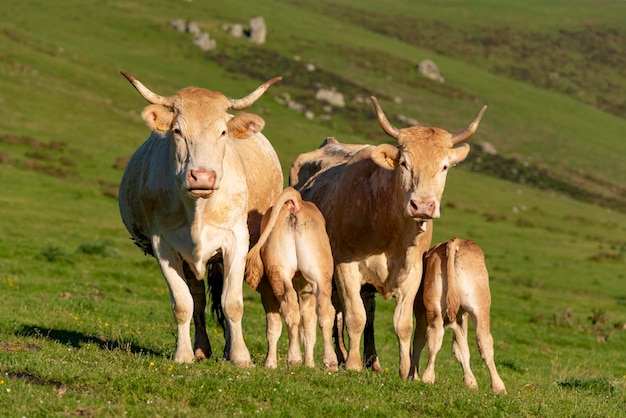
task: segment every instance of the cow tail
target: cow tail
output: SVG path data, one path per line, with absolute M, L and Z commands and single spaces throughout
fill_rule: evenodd
M 460 300 L 457 289 L 456 259 L 459 248 L 460 240 L 455 237 L 447 242 L 446 247 L 446 270 L 447 282 L 446 305 L 446 314 L 450 323 L 456 322 L 456 317 L 460 307 Z
M 289 203 L 290 213 L 297 213 L 300 209 L 302 200 L 299 192 L 292 187 L 288 187 L 276 198 L 274 204 L 269 210 L 269 218 L 261 235 L 258 241 L 247 254 L 246 259 L 246 267 L 245 280 L 252 289 L 256 290 L 264 273 L 264 267 L 262 258 L 260 252 L 267 239 L 274 228 L 276 224 L 283 205 Z
M 225 332 L 226 328 L 226 322 L 221 300 L 223 285 L 223 266 L 221 262 L 210 262 L 207 267 L 208 273 L 207 279 L 208 289 L 211 299 L 211 314 L 213 318 Z

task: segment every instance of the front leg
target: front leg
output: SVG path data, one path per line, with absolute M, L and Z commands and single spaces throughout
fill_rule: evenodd
M 366 314 L 364 305 L 360 295 L 361 283 L 361 275 L 359 271 L 359 266 L 356 261 L 351 263 L 342 263 L 337 265 L 337 283 L 344 305 L 345 318 L 344 319 L 349 339 L 349 344 L 348 355 L 346 361 L 346 369 L 360 371 L 363 367 L 359 349 L 361 337 L 365 326 L 366 318 Z
M 235 365 L 247 367 L 254 367 L 251 358 L 243 337 L 242 320 L 244 307 L 243 302 L 243 284 L 245 268 L 245 258 L 248 248 L 248 233 L 247 226 L 244 224 L 234 228 L 234 240 L 228 248 L 223 248 L 224 270 L 224 280 L 221 301 L 225 317 L 228 327 L 228 332 L 230 344 L 230 353 L 229 358 Z
M 174 363 L 191 363 L 194 359 L 194 352 L 192 349 L 190 335 L 190 323 L 192 318 L 194 307 L 194 302 L 189 288 L 184 278 L 185 276 L 182 260 L 178 254 L 158 236 L 154 236 L 152 242 L 152 246 L 169 289 L 172 311 L 177 324 L 177 346 L 174 358 Z
M 395 331 L 398 339 L 400 363 L 399 364 L 399 374 L 402 379 L 408 379 L 411 367 L 411 340 L 413 328 L 413 305 L 421 280 L 421 275 L 422 269 L 414 267 L 409 271 L 409 275 L 396 293 L 396 306 L 394 312 L 393 322 Z

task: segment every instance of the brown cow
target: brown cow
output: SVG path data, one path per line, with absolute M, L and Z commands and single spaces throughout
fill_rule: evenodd
M 396 302 L 393 323 L 399 343 L 400 360 L 399 373 L 402 378 L 409 377 L 413 302 L 422 278 L 422 257 L 430 246 L 432 234 L 432 219 L 440 217 L 440 204 L 448 169 L 467 157 L 470 145 L 454 146 L 469 139 L 475 132 L 486 107 L 484 107 L 470 125 L 461 133 L 454 135 L 440 128 L 417 126 L 401 129 L 392 126 L 374 97 L 372 97 L 380 125 L 387 134 L 398 141 L 398 147 L 389 144 L 348 146 L 329 140 L 321 148 L 299 156 L 291 167 L 290 184 L 300 191 L 304 200 L 310 200 L 316 204 L 325 217 L 336 269 L 336 284 L 345 309 L 344 319 L 350 343 L 346 363 L 346 369 L 361 370 L 363 366 L 359 351 L 360 339 L 366 323 L 366 311 L 360 295 L 361 286 L 370 283 L 387 299 L 395 296 Z
M 427 254 L 425 260 L 425 272 L 421 287 L 414 304 L 416 326 L 413 343 L 413 363 L 417 377 L 420 356 L 424 347 L 428 342 L 428 361 L 421 380 L 427 383 L 434 383 L 436 354 L 441 349 L 445 326 L 453 329 L 453 352 L 463 368 L 465 385 L 474 389 L 478 387 L 475 377 L 470 367 L 470 353 L 468 343 L 468 315 L 472 318 L 476 331 L 476 340 L 481 355 L 489 370 L 492 390 L 497 393 L 506 394 L 505 386 L 497 372 L 494 360 L 493 340 L 490 330 L 490 314 L 491 298 L 488 273 L 483 252 L 479 246 L 473 241 L 455 238 L 434 246 Z
M 205 316 L 206 296 L 204 280 L 210 263 L 208 286 L 212 289 L 213 309 L 224 312 L 226 339 L 224 356 L 237 365 L 253 365 L 243 337 L 242 326 L 243 302 L 242 289 L 246 256 L 250 243 L 258 240 L 261 216 L 282 189 L 282 173 L 277 155 L 269 142 L 260 132 L 264 126 L 264 120 L 256 115 L 243 113 L 233 116 L 227 110 L 243 110 L 252 105 L 279 77 L 269 80 L 243 99 L 231 99 L 218 92 L 192 87 L 182 89 L 173 96 L 167 97 L 154 93 L 129 74 L 121 72 L 150 104 L 143 110 L 142 117 L 153 133 L 130 158 L 120 185 L 119 206 L 123 222 L 136 244 L 143 250 L 157 259 L 169 288 L 172 309 L 177 325 L 177 346 L 173 361 L 180 363 L 211 357 L 212 351 L 206 331 Z M 190 340 L 190 322 L 193 316 L 195 331 L 193 349 Z
M 337 358 L 332 345 L 332 332 L 335 310 L 331 302 L 333 263 L 329 240 L 325 228 L 325 219 L 313 203 L 302 201 L 300 194 L 294 188 L 288 187 L 276 199 L 272 206 L 262 218 L 260 239 L 247 255 L 246 282 L 255 290 L 265 274 L 271 285 L 271 290 L 280 302 L 280 311 L 283 315 L 288 329 L 289 348 L 287 358 L 288 365 L 296 365 L 302 362 L 298 333 L 298 329 L 302 320 L 303 337 L 305 352 L 305 364 L 310 367 L 314 367 L 314 348 L 316 337 L 315 319 L 319 317 L 319 325 L 322 331 L 324 345 L 323 362 L 326 370 L 337 370 Z M 282 326 L 280 319 L 273 323 L 271 316 L 267 315 L 268 324 L 267 329 L 268 351 L 264 366 L 272 368 L 277 367 L 277 343 L 280 336 Z

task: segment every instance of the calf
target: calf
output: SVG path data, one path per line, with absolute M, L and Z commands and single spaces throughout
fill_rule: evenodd
M 436 356 L 441 347 L 444 333 L 444 326 L 453 329 L 453 352 L 463 368 L 465 385 L 471 388 L 477 389 L 477 383 L 470 367 L 470 355 L 468 343 L 468 313 L 471 317 L 476 330 L 476 339 L 480 353 L 489 370 L 492 390 L 497 393 L 506 394 L 505 385 L 499 376 L 494 362 L 493 339 L 490 332 L 490 311 L 491 299 L 488 274 L 483 253 L 479 246 L 473 241 L 454 238 L 430 249 L 425 258 L 425 271 L 421 286 L 414 304 L 414 313 L 416 320 L 416 326 L 413 343 L 413 363 L 416 378 L 419 365 L 420 353 L 428 342 L 428 361 L 421 380 L 428 383 L 434 383 L 435 379 L 434 369 Z
M 332 254 L 328 237 L 326 233 L 324 217 L 313 203 L 302 201 L 300 193 L 289 186 L 276 199 L 273 205 L 264 215 L 261 222 L 261 236 L 258 242 L 249 252 L 246 259 L 246 280 L 251 287 L 262 293 L 273 292 L 280 304 L 280 311 L 284 317 L 288 330 L 289 346 L 287 360 L 288 365 L 296 365 L 302 362 L 298 335 L 298 329 L 302 318 L 303 339 L 305 352 L 305 364 L 310 367 L 314 367 L 314 346 L 316 338 L 315 318 L 319 318 L 319 325 L 322 331 L 324 346 L 323 362 L 326 370 L 336 370 L 338 366 L 337 359 L 332 343 L 332 333 L 335 311 L 331 302 L 333 266 Z M 266 310 L 268 349 L 265 366 L 272 368 L 277 367 L 277 343 L 280 336 L 282 325 L 279 318 L 272 314 L 272 308 L 263 303 Z M 259 286 L 265 272 L 270 285 Z M 268 300 L 273 296 L 265 294 L 264 300 Z

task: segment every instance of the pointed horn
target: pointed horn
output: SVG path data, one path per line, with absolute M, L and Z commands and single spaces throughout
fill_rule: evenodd
M 258 88 L 251 93 L 245 97 L 240 99 L 229 99 L 229 109 L 238 110 L 243 110 L 248 108 L 266 92 L 270 86 L 283 79 L 280 77 L 276 77 L 259 86 Z
M 119 71 L 135 88 L 143 98 L 147 101 L 152 104 L 156 104 L 169 107 L 172 107 L 172 99 L 168 97 L 161 96 L 153 92 L 132 76 L 124 71 Z
M 478 114 L 465 130 L 459 133 L 455 134 L 452 138 L 452 143 L 455 144 L 468 140 L 476 131 L 483 115 L 488 106 L 484 105 Z
M 370 96 L 371 99 L 374 105 L 379 123 L 384 132 L 388 134 L 392 138 L 398 139 L 400 130 L 391 125 L 382 109 L 377 100 L 375 96 Z

